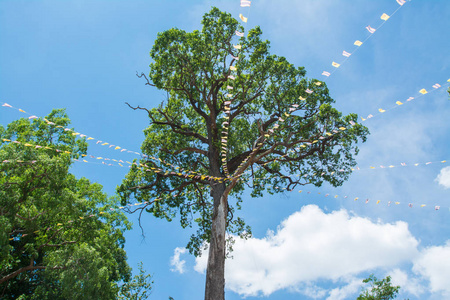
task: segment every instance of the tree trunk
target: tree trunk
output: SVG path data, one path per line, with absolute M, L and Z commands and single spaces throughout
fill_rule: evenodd
M 211 235 L 207 268 L 206 275 L 205 300 L 224 300 L 225 277 L 225 260 L 226 242 L 225 238 L 226 230 L 226 221 L 228 210 L 227 195 L 225 195 L 225 183 L 221 183 L 214 187 L 213 188 L 212 194 L 214 201 L 214 209 L 211 230 Z

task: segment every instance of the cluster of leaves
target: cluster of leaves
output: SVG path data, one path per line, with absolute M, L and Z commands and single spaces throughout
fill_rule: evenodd
M 358 296 L 357 300 L 388 300 L 396 298 L 400 288 L 400 286 L 392 286 L 391 281 L 391 277 L 389 276 L 379 281 L 372 273 L 369 277 L 363 280 L 363 283 L 370 284 L 370 290 L 368 289 L 363 290 L 362 293 Z
M 305 77 L 306 73 L 303 67 L 295 67 L 284 58 L 270 53 L 270 42 L 261 40 L 262 32 L 259 26 L 250 30 L 245 36 L 237 38 L 234 31 L 243 29 L 231 15 L 214 8 L 202 18 L 203 29 L 188 32 L 175 28 L 159 33 L 150 54 L 152 60 L 149 77 L 141 73 L 148 84 L 166 92 L 168 101 L 155 108 L 132 107 L 147 111 L 151 125 L 144 131 L 145 139 L 141 150 L 146 156 L 129 173 L 118 190 L 124 205 L 132 196 L 139 201 L 149 201 L 164 194 L 164 198 L 144 208 L 149 212 L 171 221 L 178 213 L 183 227 L 198 225 L 197 234 L 192 236 L 188 247 L 191 253 L 199 255 L 201 243 L 209 241 L 213 213 L 212 190 L 225 183 L 227 190 L 225 197 L 232 195 L 236 202 L 228 204 L 227 232 L 244 235 L 251 231 L 242 219 L 234 217 L 235 210 L 240 208 L 242 192 L 249 186 L 253 197 L 259 197 L 266 191 L 273 193 L 294 189 L 298 185 L 312 184 L 319 186 L 325 181 L 335 186 L 341 185 L 348 177 L 355 162 L 353 157 L 359 151 L 355 144 L 366 139 L 368 129 L 357 122 L 357 114 L 343 115 L 332 106 L 333 102 L 325 83 Z M 224 165 L 239 180 L 222 182 L 207 180 L 198 174 L 225 178 Z M 188 177 L 179 174 L 179 169 L 169 168 L 167 164 L 151 158 L 151 155 L 186 170 L 192 170 Z M 225 129 L 227 133 L 227 158 L 223 160 L 220 154 L 222 150 L 221 140 Z M 168 172 L 147 172 L 148 168 L 163 169 Z M 297 111 L 288 116 L 292 104 L 297 104 Z M 230 65 L 238 68 L 234 74 L 230 70 Z M 232 44 L 239 44 L 241 48 L 238 52 Z M 312 94 L 305 93 L 307 89 L 314 90 Z M 230 80 L 229 75 L 234 75 L 236 79 Z M 230 118 L 226 118 L 228 107 Z
M 45 118 L 55 124 L 51 126 L 41 119 L 36 119 L 31 122 L 27 119 L 21 119 L 13 122 L 5 128 L 0 125 L 0 225 L 0 299 L 115 299 L 120 291 L 120 282 L 130 282 L 131 270 L 126 261 L 123 232 L 131 227 L 124 215 L 119 210 L 109 209 L 117 207 L 117 198 L 108 198 L 99 184 L 89 182 L 86 178 L 77 179 L 68 171 L 73 159 L 77 159 L 87 151 L 87 142 L 83 139 L 78 139 L 69 131 L 63 130 L 69 126 L 70 121 L 63 110 L 54 110 Z

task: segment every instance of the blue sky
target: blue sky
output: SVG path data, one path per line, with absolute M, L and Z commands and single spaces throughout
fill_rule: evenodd
M 394 12 L 399 6 L 395 0 L 322 1 L 318 0 L 288 1 L 253 0 L 251 8 L 240 8 L 238 0 L 216 1 L 10 1 L 0 0 L 0 100 L 37 116 L 45 116 L 54 108 L 66 108 L 75 130 L 99 139 L 138 152 L 148 120 L 145 114 L 128 109 L 124 102 L 153 108 L 164 99 L 164 93 L 144 85 L 135 75 L 135 71 L 148 73 L 149 53 L 158 32 L 174 27 L 190 31 L 200 28 L 201 16 L 214 5 L 238 18 L 240 12 L 249 18 L 246 29 L 259 25 L 271 44 L 271 51 L 306 69 L 308 77 L 326 81 L 337 107 L 345 113 L 354 112 L 365 118 L 371 113 L 374 117 L 364 122 L 371 132 L 367 142 L 361 146 L 357 161 L 360 169 L 340 188 L 325 186 L 255 199 L 246 196 L 241 214 L 253 228 L 254 238 L 246 242 L 236 241 L 234 259 L 227 262 L 227 299 L 354 299 L 360 290 L 362 279 L 373 273 L 380 278 L 389 275 L 402 287 L 399 299 L 450 299 L 450 192 L 450 172 L 443 160 L 450 161 L 450 101 L 444 85 L 450 77 L 450 2 L 443 0 L 407 2 L 358 49 L 352 42 L 368 38 L 367 24 L 377 29 L 382 23 L 381 14 Z M 145 235 L 143 240 L 135 215 L 130 215 L 135 227 L 125 235 L 129 263 L 135 268 L 140 260 L 155 279 L 152 299 L 198 299 L 204 297 L 204 257 L 197 259 L 182 251 L 193 231 L 181 228 L 176 220 L 171 223 L 144 214 L 142 219 Z M 97 164 L 74 163 L 73 172 L 102 184 L 111 196 L 128 169 Z M 135 156 L 92 144 L 89 149 L 90 155 L 131 160 Z M 25 115 L 17 111 L 0 107 L 0 123 L 4 125 Z M 355 51 L 328 79 L 321 75 L 322 71 L 334 71 L 331 62 L 343 62 L 342 50 Z M 435 90 L 431 87 L 437 82 L 444 87 Z M 424 88 L 431 93 L 423 95 L 418 92 Z

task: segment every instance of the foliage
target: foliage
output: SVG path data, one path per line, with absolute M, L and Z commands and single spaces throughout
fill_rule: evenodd
M 68 172 L 73 160 L 85 155 L 87 148 L 86 140 L 77 138 L 73 131 L 65 130 L 69 125 L 70 121 L 63 110 L 54 110 L 44 119 L 35 119 L 31 122 L 27 119 L 20 119 L 11 123 L 5 128 L 0 125 L 0 224 L 0 294 L 2 299 L 115 299 L 119 290 L 118 282 L 130 280 L 130 268 L 126 262 L 123 232 L 131 227 L 122 213 L 111 209 L 116 207 L 117 199 L 107 197 L 99 184 L 90 182 L 85 178 L 78 179 Z
M 370 283 L 370 290 L 366 289 L 358 296 L 357 300 L 387 300 L 396 298 L 400 288 L 400 286 L 392 286 L 391 281 L 391 277 L 389 276 L 379 281 L 372 273 L 368 278 L 363 280 L 363 283 Z
M 149 77 L 143 74 L 137 76 L 146 79 L 146 84 L 167 92 L 167 99 L 156 108 L 130 107 L 146 111 L 151 123 L 145 130 L 145 140 L 142 145 L 143 158 L 133 166 L 118 190 L 124 204 L 134 197 L 138 202 L 150 201 L 143 209 L 157 217 L 171 221 L 178 213 L 182 227 L 197 225 L 197 234 L 193 235 L 188 245 L 189 252 L 199 255 L 204 242 L 210 242 L 214 205 L 212 197 L 215 192 L 223 197 L 232 196 L 228 201 L 226 231 L 248 237 L 252 231 L 241 218 L 234 216 L 241 203 L 243 189 L 250 188 L 252 197 L 261 197 L 265 190 L 271 194 L 292 190 L 298 186 L 309 184 L 319 186 L 325 181 L 335 186 L 341 185 L 348 177 L 355 163 L 353 156 L 359 151 L 355 144 L 360 140 L 365 141 L 368 129 L 357 123 L 357 114 L 344 115 L 331 106 L 334 102 L 324 82 L 306 78 L 306 72 L 303 67 L 295 67 L 284 58 L 269 53 L 270 43 L 261 39 L 262 33 L 260 27 L 252 28 L 244 37 L 236 38 L 235 31 L 245 31 L 231 15 L 214 8 L 202 18 L 203 29 L 190 32 L 175 28 L 159 33 L 150 54 L 152 60 Z M 226 158 L 221 158 L 223 132 L 228 132 Z M 232 44 L 241 44 L 241 50 L 237 51 Z M 298 106 L 296 112 L 289 111 L 293 104 Z M 237 68 L 236 74 L 230 71 L 230 65 Z M 231 175 L 226 179 L 216 180 L 227 176 L 226 168 Z M 305 89 L 311 89 L 315 93 L 307 94 Z M 230 79 L 229 75 L 235 75 L 235 80 Z M 229 107 L 229 119 L 225 118 Z
M 135 275 L 132 280 L 123 284 L 120 288 L 120 293 L 118 299 L 135 300 L 147 299 L 151 292 L 153 282 L 151 274 L 146 274 L 143 268 L 142 261 L 139 265 L 139 274 Z

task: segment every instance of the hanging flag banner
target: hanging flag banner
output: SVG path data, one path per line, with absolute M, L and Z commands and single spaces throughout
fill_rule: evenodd
M 251 5 L 251 1 L 247 0 L 241 0 L 240 2 L 240 6 L 243 7 L 250 7 Z
M 372 28 L 369 24 L 366 28 L 369 32 L 369 33 L 373 34 L 376 30 L 377 29 Z
M 383 13 L 380 18 L 385 21 L 386 21 L 391 17 L 385 13 Z
M 343 51 L 342 55 L 346 57 L 350 57 L 351 53 L 347 52 L 348 51 Z

